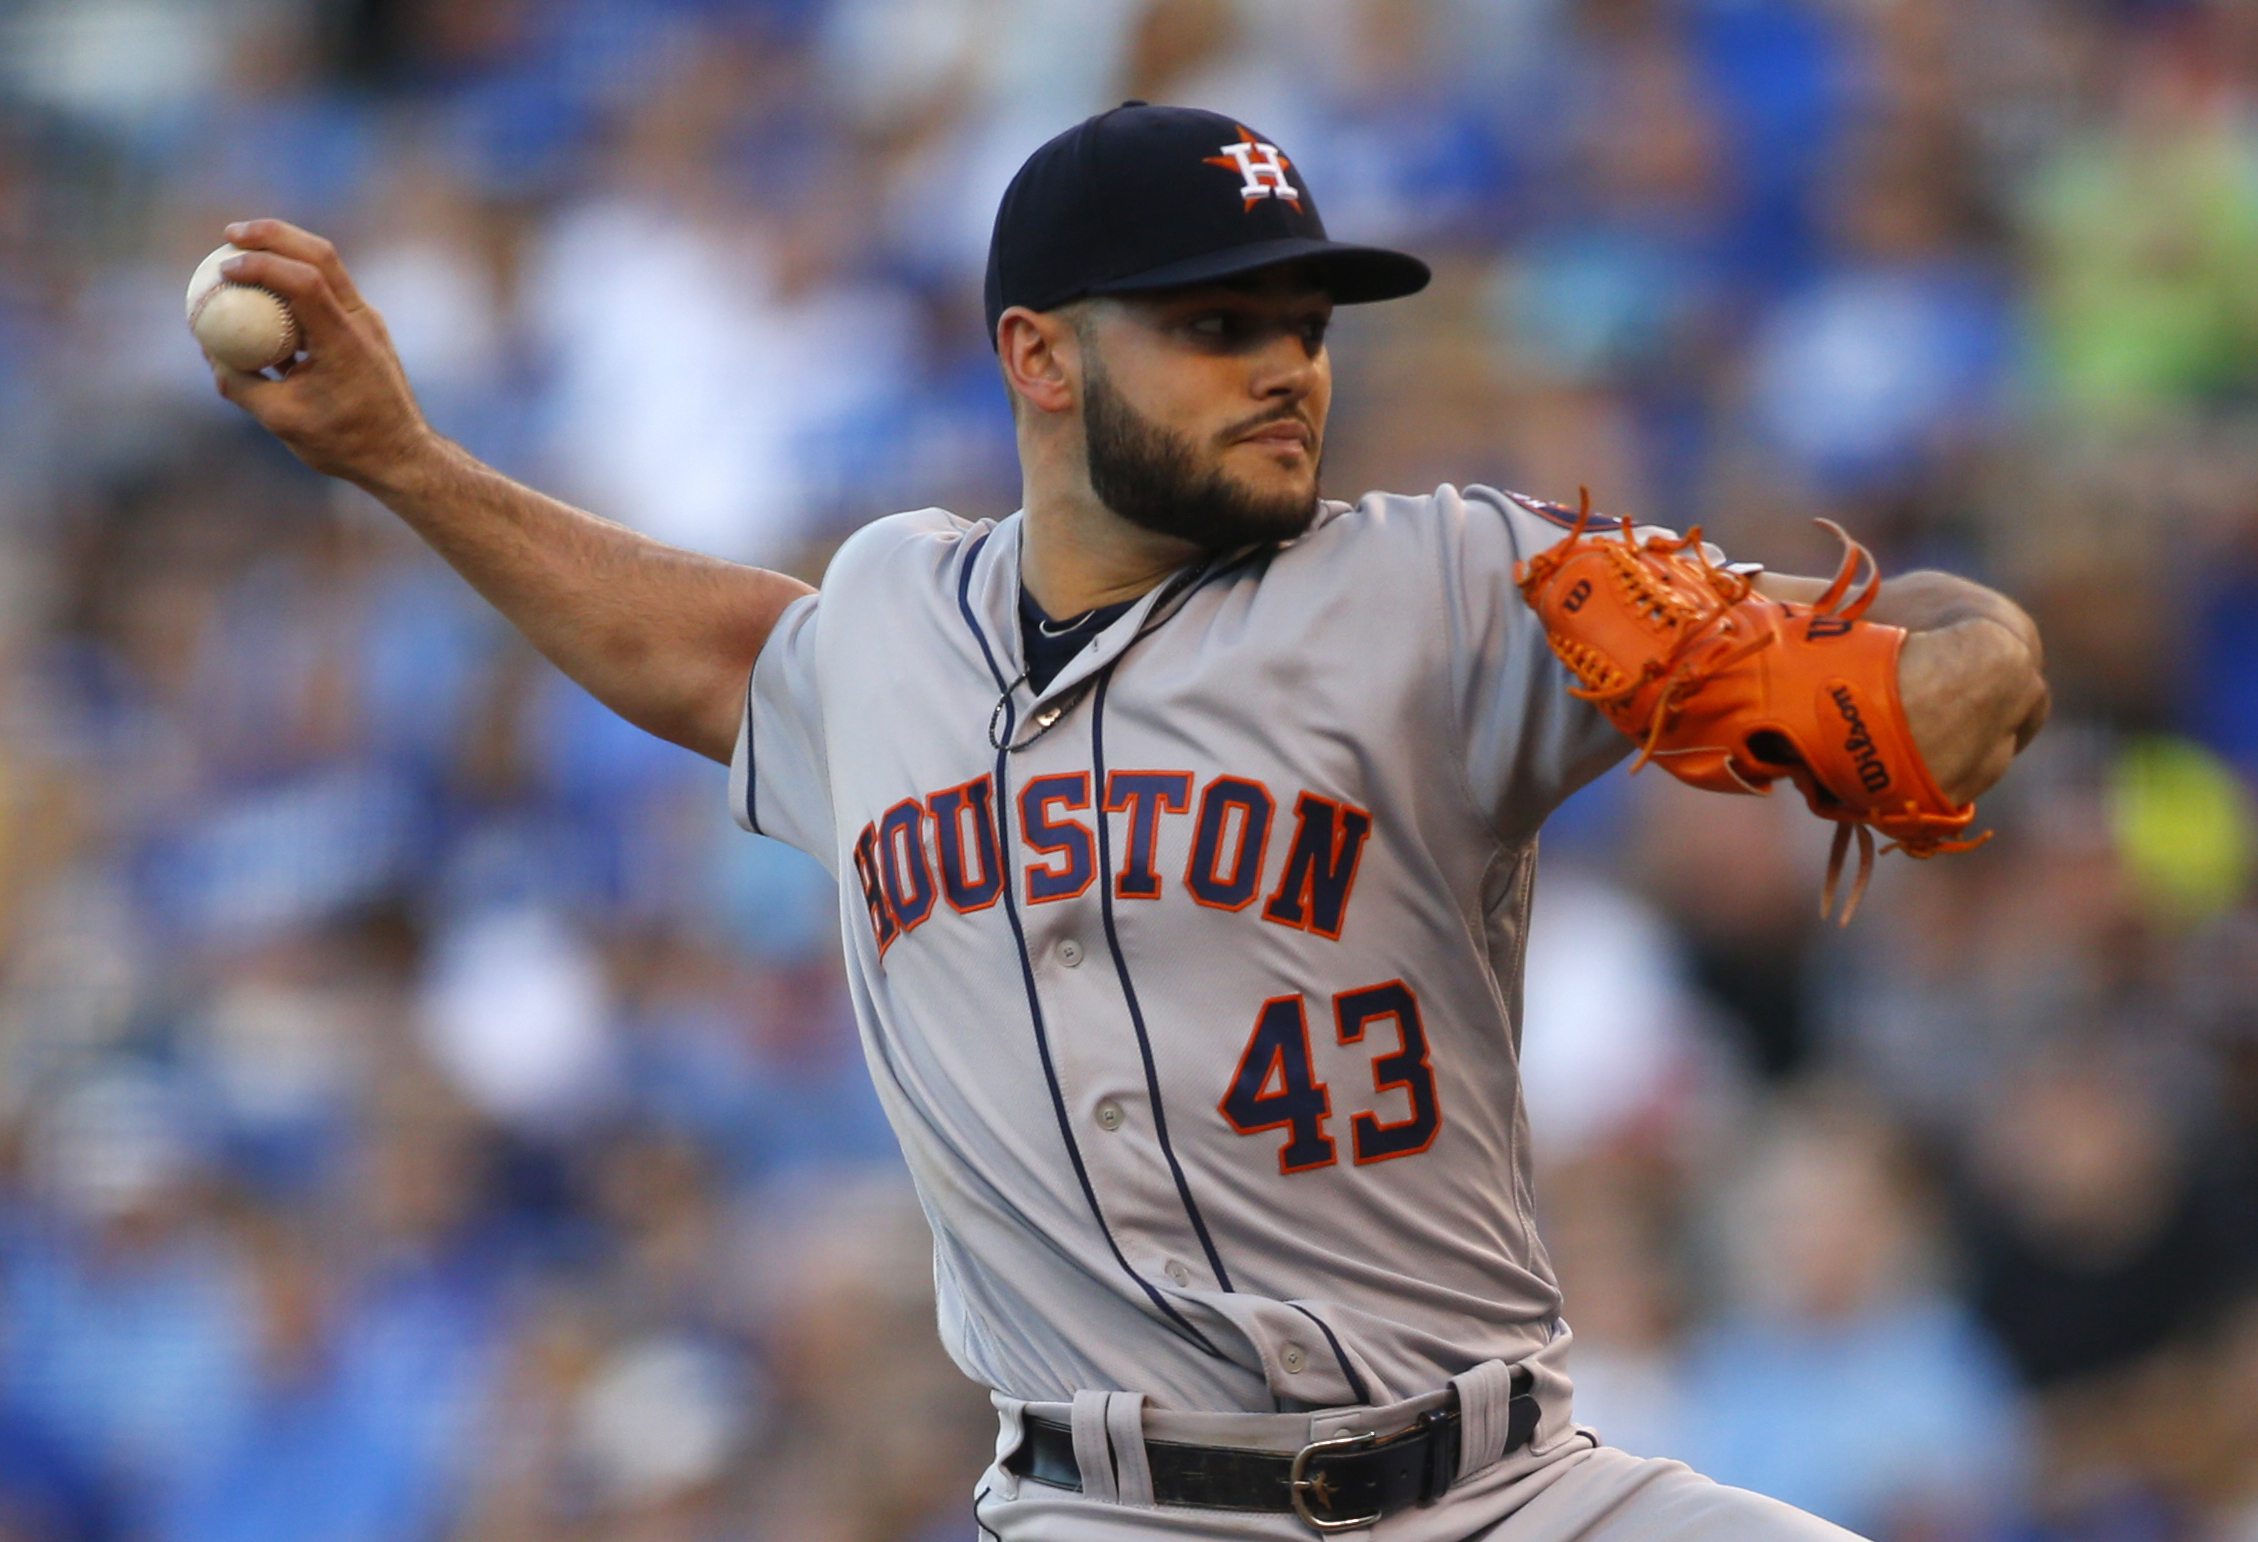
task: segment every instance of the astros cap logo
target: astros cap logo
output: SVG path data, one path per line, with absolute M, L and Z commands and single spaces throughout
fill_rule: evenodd
M 1221 155 L 1203 158 L 1204 163 L 1236 171 L 1242 176 L 1243 209 L 1251 209 L 1259 198 L 1275 197 L 1301 211 L 1301 192 L 1286 177 L 1292 163 L 1274 145 L 1258 140 L 1242 125 L 1238 125 L 1240 140 L 1220 145 Z

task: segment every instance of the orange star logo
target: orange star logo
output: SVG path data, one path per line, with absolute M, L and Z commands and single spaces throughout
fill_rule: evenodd
M 1242 179 L 1241 192 L 1244 210 L 1249 210 L 1262 198 L 1275 197 L 1301 211 L 1301 192 L 1287 177 L 1293 163 L 1275 146 L 1259 140 L 1243 125 L 1238 125 L 1240 141 L 1223 144 L 1218 155 L 1204 158 L 1202 162 L 1238 173 Z

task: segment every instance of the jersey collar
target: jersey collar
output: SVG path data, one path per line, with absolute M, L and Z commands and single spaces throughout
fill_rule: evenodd
M 974 567 L 966 593 L 971 618 L 989 653 L 1023 707 L 1032 711 L 1073 690 L 1116 659 L 1153 623 L 1166 620 L 1199 577 L 1231 559 L 1204 559 L 1177 570 L 1139 598 L 1067 663 L 1040 694 L 1031 694 L 1023 679 L 1026 665 L 1018 620 L 1020 558 L 1025 515 L 1021 510 L 1003 520 L 971 556 Z M 1155 612 L 1164 601 L 1171 607 L 1156 618 Z
M 1031 695 L 1024 682 L 1026 666 L 1018 620 L 1021 545 L 1024 528 L 1024 510 L 1014 512 L 978 541 L 968 560 L 974 565 L 961 592 L 967 619 L 973 625 L 992 670 L 999 672 L 998 689 L 1010 682 L 1013 693 L 1031 713 L 1072 691 L 1116 660 L 1144 634 L 1172 618 L 1192 592 L 1208 579 L 1241 569 L 1306 540 L 1310 534 L 1349 512 L 1349 505 L 1325 499 L 1309 530 L 1289 542 L 1265 543 L 1199 560 L 1171 573 L 1100 633 L 1053 678 L 1043 693 Z

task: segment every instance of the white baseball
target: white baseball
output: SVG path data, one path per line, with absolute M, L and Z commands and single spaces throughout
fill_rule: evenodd
M 214 360 L 233 369 L 253 372 L 289 361 L 299 345 L 300 329 L 284 300 L 264 288 L 230 282 L 219 273 L 220 265 L 245 250 L 231 244 L 219 247 L 198 265 L 187 288 L 186 311 L 190 329 Z

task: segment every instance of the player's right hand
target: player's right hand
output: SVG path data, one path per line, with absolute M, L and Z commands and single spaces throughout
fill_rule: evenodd
M 313 469 L 376 489 L 394 481 L 419 459 L 432 453 L 438 442 L 422 416 L 381 316 L 362 299 L 330 241 L 278 219 L 256 219 L 228 225 L 224 237 L 247 251 L 221 267 L 227 280 L 267 288 L 286 300 L 302 332 L 302 354 L 279 380 L 211 364 L 220 394 L 249 413 Z

